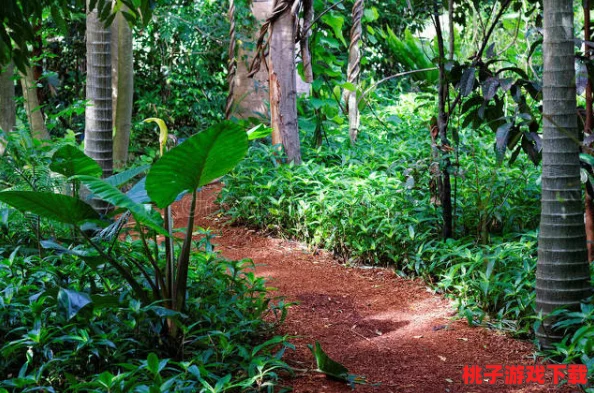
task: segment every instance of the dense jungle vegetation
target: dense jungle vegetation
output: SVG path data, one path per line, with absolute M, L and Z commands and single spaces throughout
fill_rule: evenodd
M 215 247 L 217 234 L 194 224 L 200 189 L 221 181 L 219 216 L 269 235 L 304 242 L 312 252 L 324 248 L 343 265 L 388 267 L 402 277 L 422 279 L 433 293 L 450 298 L 469 325 L 497 329 L 516 338 L 534 341 L 536 354 L 551 362 L 584 364 L 594 379 L 594 314 L 590 263 L 594 260 L 593 51 L 590 2 L 519 0 L 276 0 L 268 1 L 224 0 L 7 0 L 0 11 L 0 310 L 0 392 L 288 392 L 293 369 L 284 359 L 294 337 L 278 333 L 293 303 L 272 293 L 249 259 L 229 260 Z M 321 348 L 313 347 L 319 371 L 353 383 L 352 375 L 334 375 Z M 182 220 L 171 211 L 182 198 L 189 208 Z

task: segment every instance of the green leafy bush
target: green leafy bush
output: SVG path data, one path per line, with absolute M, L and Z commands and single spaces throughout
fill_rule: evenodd
M 38 391 L 137 392 L 157 390 L 163 392 L 195 391 L 214 392 L 234 391 L 239 387 L 250 390 L 260 386 L 273 388 L 279 372 L 288 368 L 280 359 L 285 349 L 290 346 L 285 337 L 270 337 L 271 329 L 283 320 L 286 310 L 284 302 L 273 304 L 267 296 L 265 282 L 250 271 L 251 260 L 229 261 L 203 249 L 194 253 L 189 274 L 192 284 L 186 313 L 174 313 L 158 303 L 143 305 L 134 298 L 115 272 L 107 268 L 101 278 L 77 256 L 65 253 L 44 258 L 12 256 L 0 261 L 0 354 L 0 386 L 12 392 Z M 181 352 L 172 354 L 163 334 L 168 318 L 174 317 L 183 332 L 184 342 Z M 128 239 L 121 247 L 139 248 L 139 241 Z
M 231 170 L 246 155 L 248 140 L 268 135 L 261 127 L 247 132 L 236 124 L 225 122 L 198 133 L 167 153 L 151 167 L 148 175 L 126 194 L 118 189 L 146 171 L 148 167 L 133 168 L 101 180 L 101 168 L 75 145 L 67 144 L 30 156 L 41 157 L 31 177 L 43 172 L 42 181 L 54 178 L 59 186 L 38 187 L 35 182 L 23 181 L 29 187 L 19 188 L 17 183 L 0 192 L 0 200 L 26 214 L 36 215 L 69 229 L 57 239 L 40 230 L 37 234 L 39 253 L 27 257 L 16 248 L 0 265 L 0 338 L 0 387 L 16 392 L 37 391 L 72 391 L 175 392 L 274 391 L 279 370 L 290 370 L 280 358 L 289 344 L 286 337 L 271 337 L 272 329 L 286 317 L 287 306 L 281 301 L 275 304 L 267 297 L 264 280 L 254 276 L 250 260 L 226 261 L 213 251 L 212 234 L 201 228 L 193 229 L 198 188 Z M 193 200 L 184 239 L 174 237 L 170 205 L 187 191 Z M 96 210 L 85 200 L 78 198 L 78 187 L 85 184 L 90 198 L 103 200 L 111 209 Z M 164 211 L 165 219 L 149 204 L 150 200 Z M 201 235 L 195 246 L 193 235 Z

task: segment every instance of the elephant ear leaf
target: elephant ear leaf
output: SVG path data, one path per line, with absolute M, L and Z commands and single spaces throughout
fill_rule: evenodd
M 5 203 L 22 212 L 29 212 L 49 219 L 68 224 L 76 225 L 88 220 L 99 219 L 99 215 L 91 206 L 80 200 L 66 195 L 45 192 L 23 191 L 5 191 L 0 193 L 0 201 Z
M 97 177 L 101 177 L 102 173 L 102 170 L 98 163 L 86 155 L 79 149 L 75 146 L 69 145 L 65 145 L 56 151 L 52 157 L 50 165 L 50 169 L 55 172 L 59 173 L 69 178 L 78 175 L 84 175 Z
M 137 222 L 144 224 L 161 234 L 167 236 L 167 233 L 162 226 L 162 219 L 159 213 L 139 203 L 134 202 L 131 198 L 105 181 L 89 176 L 77 176 L 76 179 L 80 180 L 95 196 L 115 206 L 121 207 L 130 211 Z
M 146 184 L 146 189 L 150 198 L 159 208 L 163 208 L 171 204 L 179 194 L 185 191 L 193 191 L 232 170 L 246 155 L 248 146 L 248 140 L 246 132 L 239 126 L 227 120 L 189 138 L 181 144 L 163 155 L 161 159 L 154 164 L 147 177 Z

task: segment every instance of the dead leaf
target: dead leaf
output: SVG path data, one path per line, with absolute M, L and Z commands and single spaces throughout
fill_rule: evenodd
M 446 357 L 439 355 L 438 354 L 438 358 L 443 361 L 445 362 L 446 361 Z

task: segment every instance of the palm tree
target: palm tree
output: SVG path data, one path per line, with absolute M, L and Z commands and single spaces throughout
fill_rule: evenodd
M 87 76 L 86 97 L 89 102 L 85 112 L 85 153 L 96 161 L 101 166 L 105 177 L 110 176 L 113 170 L 112 117 L 111 52 L 111 41 L 110 30 L 104 26 L 103 22 L 99 20 L 97 9 L 88 10 L 86 22 L 87 34 Z M 87 8 L 89 3 L 87 0 Z
M 587 256 L 583 204 L 581 192 L 578 134 L 576 110 L 576 96 L 574 58 L 573 15 L 573 2 L 569 0 L 544 0 L 544 33 L 543 54 L 544 60 L 543 83 L 543 148 L 541 217 L 538 253 L 536 292 L 537 310 L 546 316 L 557 308 L 564 306 L 569 308 L 578 307 L 580 302 L 592 294 Z M 546 318 L 537 334 L 540 344 L 546 348 L 563 337 L 552 329 L 553 318 Z

